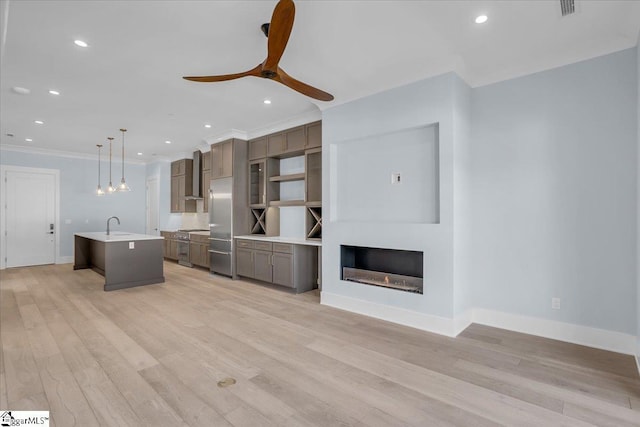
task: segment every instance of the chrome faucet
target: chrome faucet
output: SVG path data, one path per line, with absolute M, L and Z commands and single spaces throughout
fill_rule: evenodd
M 118 225 L 120 225 L 120 221 L 118 217 L 117 216 L 113 216 L 107 219 L 107 227 L 106 234 L 109 235 L 110 235 L 110 220 L 112 219 L 116 219 L 118 223 Z

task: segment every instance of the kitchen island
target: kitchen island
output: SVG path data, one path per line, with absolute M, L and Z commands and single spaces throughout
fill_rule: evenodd
M 107 291 L 164 282 L 163 267 L 163 237 L 150 235 L 121 232 L 112 232 L 109 236 L 104 232 L 75 233 L 74 270 L 90 268 L 105 277 L 104 291 Z

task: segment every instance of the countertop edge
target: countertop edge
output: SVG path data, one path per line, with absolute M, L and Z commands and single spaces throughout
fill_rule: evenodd
M 276 243 L 284 243 L 302 245 L 321 247 L 322 245 L 322 241 L 311 240 L 307 240 L 302 238 L 296 238 L 276 236 L 268 236 L 246 235 L 242 235 L 240 236 L 234 236 L 235 239 L 239 239 L 259 241 L 264 241 Z

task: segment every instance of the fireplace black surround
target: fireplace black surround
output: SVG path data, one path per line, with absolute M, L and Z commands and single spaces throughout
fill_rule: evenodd
M 378 286 L 422 294 L 423 290 L 423 252 L 415 251 L 388 249 L 341 245 L 341 279 L 369 285 Z

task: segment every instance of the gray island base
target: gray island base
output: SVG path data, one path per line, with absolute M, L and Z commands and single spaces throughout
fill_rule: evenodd
M 163 267 L 163 238 L 158 236 L 119 232 L 115 232 L 108 236 L 103 232 L 75 233 L 74 270 L 90 268 L 105 277 L 104 291 L 108 291 L 164 282 Z

